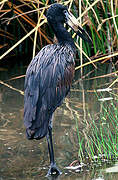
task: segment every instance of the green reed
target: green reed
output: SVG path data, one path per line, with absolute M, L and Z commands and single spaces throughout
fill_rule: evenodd
M 80 133 L 77 129 L 78 139 L 79 153 L 81 150 L 81 156 L 80 153 L 78 155 L 80 159 L 86 161 L 87 156 L 90 162 L 91 161 L 99 161 L 112 160 L 116 160 L 118 157 L 118 110 L 117 106 L 118 102 L 118 99 L 114 100 L 116 101 L 110 100 L 109 99 L 109 103 L 105 101 L 103 102 L 99 102 L 100 104 L 100 111 L 97 119 L 95 119 L 95 115 L 92 115 L 88 110 L 88 116 L 87 123 L 85 129 L 86 133 L 85 138 L 84 135 L 84 133 Z M 97 98 L 104 97 L 102 93 L 99 94 L 99 96 L 97 92 L 96 94 Z M 83 141 L 82 142 L 81 139 L 82 138 Z M 83 136 L 84 138 L 84 140 L 83 140 Z M 77 122 L 76 125 L 77 127 Z

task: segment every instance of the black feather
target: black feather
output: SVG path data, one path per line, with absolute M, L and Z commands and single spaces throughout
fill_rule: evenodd
M 68 93 L 70 89 L 70 87 L 74 73 L 74 52 L 72 47 L 68 45 L 64 46 L 56 45 L 49 45 L 45 47 L 44 47 L 31 62 L 28 68 L 26 73 L 25 86 L 25 92 L 24 113 L 24 123 L 26 127 L 27 131 L 27 137 L 30 139 L 39 139 L 43 137 L 47 134 L 48 126 L 51 117 L 56 108 L 62 104 L 63 100 Z

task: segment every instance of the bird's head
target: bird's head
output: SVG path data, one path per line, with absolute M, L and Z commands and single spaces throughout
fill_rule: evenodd
M 46 14 L 48 22 L 55 23 L 63 23 L 67 20 L 66 19 L 64 12 L 67 11 L 67 7 L 57 3 L 56 3 L 52 5 L 51 5 L 48 10 L 47 12 L 47 16 Z
M 47 16 L 47 19 L 50 24 L 54 24 L 56 25 L 58 23 L 66 23 L 73 29 L 76 34 L 84 40 L 90 43 L 92 43 L 92 41 L 90 37 L 86 31 L 81 27 L 77 19 L 73 16 L 71 12 L 69 11 L 68 10 L 67 6 L 62 5 L 57 3 L 56 3 L 52 5 L 51 5 L 48 10 L 47 13 L 46 18 Z

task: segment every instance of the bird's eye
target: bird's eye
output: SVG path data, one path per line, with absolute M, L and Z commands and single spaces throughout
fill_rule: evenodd
M 63 13 L 66 14 L 67 12 L 67 10 L 63 10 Z

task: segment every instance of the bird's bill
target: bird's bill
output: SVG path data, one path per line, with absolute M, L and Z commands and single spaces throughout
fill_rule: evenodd
M 90 37 L 86 31 L 81 27 L 78 21 L 72 14 L 73 13 L 68 12 L 66 15 L 67 20 L 67 24 L 74 30 L 74 32 L 84 40 L 90 43 L 92 43 L 92 41 Z

